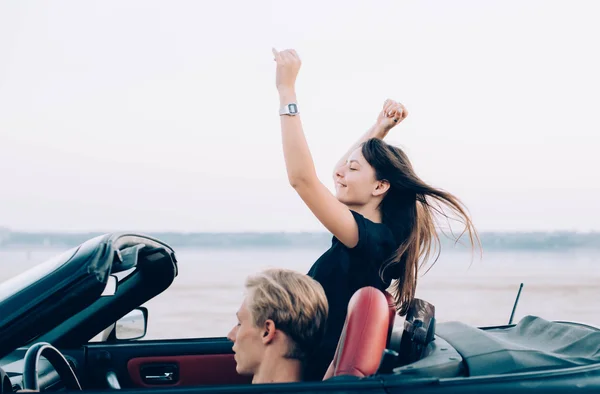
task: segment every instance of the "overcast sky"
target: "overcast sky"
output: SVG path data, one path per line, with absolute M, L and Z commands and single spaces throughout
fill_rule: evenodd
M 321 180 L 333 190 L 330 173 L 338 158 L 373 122 L 387 97 L 402 101 L 411 112 L 407 120 L 393 130 L 388 141 L 405 148 L 422 179 L 456 194 L 468 207 L 479 230 L 600 230 L 600 61 L 598 52 L 600 1 L 396 1 L 148 1 L 69 1 L 53 2 L 12 0 L 0 2 L 0 225 L 16 230 L 267 231 L 324 230 L 288 185 L 283 159 L 271 47 L 296 49 L 303 61 L 297 86 L 305 130 Z

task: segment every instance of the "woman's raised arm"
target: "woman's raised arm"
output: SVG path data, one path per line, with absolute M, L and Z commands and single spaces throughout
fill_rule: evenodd
M 341 158 L 334 167 L 333 174 L 334 182 L 336 178 L 336 173 L 340 167 L 344 166 L 350 154 L 366 141 L 372 138 L 384 139 L 392 128 L 398 124 L 408 116 L 408 112 L 403 105 L 390 99 L 388 99 L 384 102 L 382 110 L 379 114 L 377 119 L 373 126 L 366 131 L 350 148 Z
M 282 142 L 284 156 L 288 178 L 291 185 L 316 217 L 328 230 L 346 246 L 352 248 L 358 243 L 358 227 L 354 218 L 347 206 L 340 202 L 318 179 L 314 164 L 304 133 L 299 113 L 297 113 L 298 106 L 295 88 L 295 81 L 301 65 L 301 61 L 294 50 L 287 50 L 279 52 L 273 49 L 273 54 L 277 63 L 276 84 L 279 93 Z

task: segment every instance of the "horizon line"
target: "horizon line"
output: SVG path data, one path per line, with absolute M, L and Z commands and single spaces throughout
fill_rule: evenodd
M 0 234 L 4 233 L 23 234 L 44 234 L 67 235 L 101 234 L 120 233 L 149 234 L 155 233 L 166 234 L 183 234 L 181 235 L 196 234 L 225 235 L 256 234 L 266 235 L 275 234 L 332 234 L 328 231 L 324 230 L 275 230 L 261 231 L 247 230 L 213 231 L 203 231 L 197 230 L 193 231 L 175 230 L 98 230 L 76 230 L 72 231 L 64 230 L 30 230 L 14 229 L 0 226 Z M 558 229 L 538 230 L 531 229 L 527 230 L 486 230 L 478 231 L 478 234 L 555 234 L 559 233 L 568 234 L 599 234 L 600 230 L 588 230 Z M 452 233 L 448 230 L 444 231 L 438 230 L 438 233 Z M 467 236 L 466 233 L 461 236 Z

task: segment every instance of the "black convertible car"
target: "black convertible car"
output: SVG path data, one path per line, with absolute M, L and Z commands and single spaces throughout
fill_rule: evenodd
M 0 285 L 0 366 L 1 394 L 27 389 L 44 391 L 75 390 L 103 393 L 111 391 L 156 393 L 305 393 L 312 392 L 335 393 L 501 393 L 600 392 L 600 329 L 578 323 L 550 321 L 529 315 L 517 323 L 504 326 L 478 328 L 458 322 L 435 323 L 435 308 L 423 300 L 416 300 L 402 324 L 389 309 L 383 293 L 376 294 L 368 288 L 359 290 L 350 306 L 342 343 L 327 375 L 319 382 L 250 385 L 250 379 L 237 375 L 230 342 L 225 337 L 175 340 L 144 340 L 149 311 L 140 306 L 168 288 L 178 275 L 176 255 L 172 248 L 159 240 L 136 234 L 108 234 L 90 240 Z M 89 342 L 99 334 L 102 341 Z

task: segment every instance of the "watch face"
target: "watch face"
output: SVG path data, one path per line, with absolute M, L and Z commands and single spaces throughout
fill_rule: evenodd
M 297 114 L 298 112 L 297 105 L 295 104 L 289 104 L 288 107 L 290 113 L 293 114 Z

